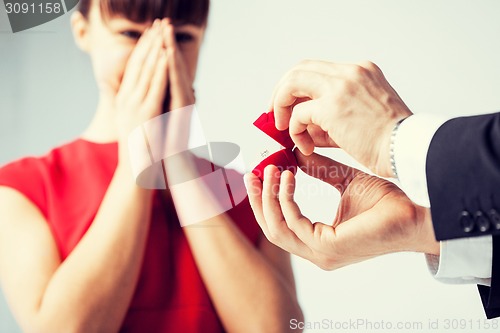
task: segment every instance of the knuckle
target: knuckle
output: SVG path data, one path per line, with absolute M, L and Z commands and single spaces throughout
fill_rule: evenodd
M 287 184 L 285 185 L 281 185 L 280 188 L 278 196 L 279 201 L 282 202 L 287 203 L 293 201 L 293 185 L 291 184 Z
M 275 187 L 274 185 L 269 188 L 264 190 L 263 189 L 262 195 L 263 199 L 267 201 L 270 201 L 276 199 L 276 195 L 274 192 L 274 187 Z
M 357 65 L 354 65 L 352 68 L 352 76 L 355 80 L 356 79 L 362 78 L 368 75 L 369 70 L 366 68 L 361 64 Z
M 367 60 L 362 62 L 359 65 L 363 67 L 367 70 L 371 72 L 380 71 L 379 67 L 374 63 L 370 61 Z
M 279 202 L 282 203 L 289 203 L 290 201 L 289 197 L 285 188 L 283 188 L 280 192 L 278 196 Z
M 279 234 L 275 228 L 270 227 L 268 231 L 268 233 L 267 237 L 269 240 L 270 241 L 275 244 L 278 243 L 280 239 Z

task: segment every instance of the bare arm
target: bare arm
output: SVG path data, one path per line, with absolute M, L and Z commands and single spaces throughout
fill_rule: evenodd
M 133 295 L 141 269 L 150 222 L 152 192 L 136 187 L 130 168 L 126 142 L 129 131 L 160 114 L 166 86 L 167 55 L 162 50 L 163 41 L 161 37 L 159 21 L 148 32 L 143 34 L 128 61 L 126 70 L 118 92 L 108 91 L 106 96 L 100 96 L 115 108 L 108 112 L 116 112 L 119 147 L 119 162 L 113 178 L 90 228 L 69 256 L 62 262 L 46 221 L 36 207 L 22 195 L 12 189 L 0 188 L 0 280 L 10 305 L 21 326 L 28 332 L 86 332 L 115 332 L 119 330 Z
M 61 262 L 56 245 L 47 223 L 37 208 L 23 196 L 14 190 L 6 188 L 0 189 L 0 279 L 9 303 L 18 321 L 26 332 L 114 332 L 118 331 L 130 303 L 139 275 L 148 232 L 151 194 L 132 185 L 123 185 L 131 182 L 127 173 L 118 169 L 94 221 L 86 234 L 65 261 Z
M 294 279 L 289 254 L 270 243 L 263 236 L 260 240 L 259 248 L 255 248 L 246 238 L 234 223 L 225 213 L 212 219 L 193 226 L 184 227 L 185 232 L 198 267 L 220 317 L 227 331 L 231 333 L 266 332 L 290 332 L 290 319 L 296 319 L 302 321 L 302 313 L 296 297 Z
M 302 320 L 302 313 L 297 301 L 289 254 L 270 243 L 261 235 L 257 248 L 244 236 L 230 216 L 225 213 L 220 214 L 221 210 L 218 191 L 213 192 L 211 188 L 199 180 L 195 164 L 187 154 L 185 159 L 177 161 L 178 164 L 168 163 L 166 169 L 166 174 L 178 175 L 183 174 L 189 179 L 198 179 L 171 187 L 170 191 L 175 207 L 192 252 L 199 271 L 219 316 L 228 333 L 239 333 L 262 332 L 271 333 L 290 332 L 290 319 Z M 252 215 L 252 210 L 249 208 L 242 213 Z M 220 177 L 219 182 L 225 181 Z
M 230 333 L 264 332 L 269 333 L 290 332 L 290 319 L 302 320 L 302 313 L 297 301 L 289 254 L 271 244 L 262 235 L 257 248 L 244 236 L 229 215 L 223 213 L 203 221 L 195 219 L 193 213 L 193 206 L 197 212 L 212 212 L 219 204 L 218 197 L 202 181 L 185 183 L 180 187 L 171 188 L 171 193 L 181 225 L 188 225 L 183 228 L 198 268 L 224 327 Z M 187 171 L 195 169 L 187 158 L 182 165 L 171 172 L 178 173 L 182 170 Z M 250 208 L 244 213 L 252 214 Z

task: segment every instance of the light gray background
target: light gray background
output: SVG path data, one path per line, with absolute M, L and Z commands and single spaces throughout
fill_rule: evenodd
M 207 138 L 213 141 L 231 141 L 240 144 L 249 167 L 256 161 L 256 154 L 269 144 L 267 137 L 253 128 L 251 123 L 266 108 L 274 85 L 289 68 L 305 57 L 346 62 L 372 60 L 382 68 L 388 79 L 414 112 L 426 112 L 455 116 L 492 112 L 500 109 L 500 68 L 499 64 L 500 2 L 495 0 L 466 1 L 448 0 L 403 1 L 319 0 L 312 1 L 296 0 L 251 1 L 213 0 L 209 28 L 202 55 L 196 87 L 199 107 Z M 0 164 L 28 154 L 38 154 L 75 137 L 84 129 L 91 117 L 96 103 L 96 91 L 87 57 L 73 45 L 68 15 L 33 30 L 14 35 L 10 33 L 2 3 L 0 12 Z M 293 258 L 299 296 L 308 321 L 319 321 L 325 319 L 340 321 L 366 319 L 376 322 L 422 321 L 424 328 L 418 332 L 454 332 L 444 329 L 445 319 L 475 320 L 485 318 L 475 285 L 459 286 L 439 284 L 430 277 L 422 254 L 401 253 L 390 255 L 332 272 L 325 272 L 306 261 Z M 314 220 L 328 221 L 333 218 L 339 195 L 299 174 L 299 192 L 297 197 L 305 212 Z M 0 332 L 18 332 L 3 300 L 0 304 Z M 426 330 L 428 320 L 440 319 L 440 330 Z M 351 162 L 345 155 L 322 150 L 326 154 Z M 494 330 L 464 329 L 459 332 L 473 332 Z M 329 332 L 333 330 L 311 330 L 308 332 Z

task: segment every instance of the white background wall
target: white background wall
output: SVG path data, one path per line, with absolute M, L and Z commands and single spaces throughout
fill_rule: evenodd
M 425 112 L 456 116 L 492 112 L 500 109 L 500 67 L 499 63 L 500 1 L 492 0 L 461 1 L 455 0 L 384 1 L 341 0 L 256 0 L 250 1 L 212 0 L 212 9 L 196 87 L 199 106 L 207 137 L 213 141 L 231 141 L 239 144 L 249 165 L 255 161 L 256 154 L 266 146 L 267 138 L 251 126 L 252 121 L 265 110 L 274 85 L 289 68 L 304 58 L 323 59 L 345 62 L 371 60 L 378 64 L 413 112 Z M 0 5 L 0 164 L 27 154 L 39 154 L 78 135 L 88 123 L 96 104 L 96 92 L 87 57 L 77 50 L 72 41 L 68 15 L 30 31 L 13 35 L 9 30 L 3 5 Z M 308 321 L 319 321 L 326 319 L 340 322 L 363 319 L 376 323 L 417 322 L 423 325 L 422 330 L 393 330 L 399 332 L 493 332 L 498 330 L 477 329 L 477 320 L 485 318 L 475 285 L 459 286 L 439 284 L 429 274 L 422 254 L 401 253 L 387 256 L 331 272 L 324 272 L 304 260 L 294 258 L 299 297 Z M 329 221 L 333 219 L 339 196 L 324 186 L 299 175 L 299 185 L 302 189 L 297 197 L 305 212 L 314 220 Z M 0 332 L 17 332 L 16 327 L 4 303 L 0 300 Z M 466 329 L 445 329 L 446 321 L 467 320 Z M 427 329 L 429 320 L 440 320 L 438 329 Z M 326 154 L 351 162 L 347 156 L 322 150 Z M 334 329 L 315 329 L 308 332 L 332 332 Z M 360 328 L 346 331 L 384 331 Z

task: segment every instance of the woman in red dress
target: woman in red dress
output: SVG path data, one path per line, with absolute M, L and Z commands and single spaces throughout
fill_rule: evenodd
M 208 15 L 208 0 L 81 0 L 79 10 L 70 18 L 77 45 L 90 56 L 100 95 L 95 116 L 86 131 L 77 139 L 54 149 L 44 156 L 23 158 L 0 168 L 0 282 L 12 312 L 24 331 L 37 333 L 104 332 L 188 333 L 193 332 L 289 332 L 291 319 L 303 320 L 297 300 L 289 256 L 266 240 L 260 232 L 247 199 L 229 211 L 194 226 L 181 228 L 176 207 L 183 198 L 172 198 L 168 190 L 147 190 L 135 185 L 127 145 L 128 133 L 168 109 L 173 110 L 194 103 L 192 85 Z

